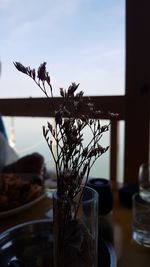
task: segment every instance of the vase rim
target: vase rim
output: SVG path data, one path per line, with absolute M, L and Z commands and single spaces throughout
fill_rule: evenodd
M 82 203 L 89 203 L 93 201 L 94 199 L 97 200 L 98 200 L 99 196 L 97 191 L 94 189 L 86 185 L 87 186 L 82 186 L 80 187 L 84 189 L 81 190 L 88 190 L 93 193 L 91 195 L 88 199 L 84 200 L 82 198 Z M 58 196 L 57 192 L 57 188 L 53 193 L 53 198 L 56 199 L 60 199 Z M 62 198 L 61 200 L 62 200 L 66 202 L 67 200 Z

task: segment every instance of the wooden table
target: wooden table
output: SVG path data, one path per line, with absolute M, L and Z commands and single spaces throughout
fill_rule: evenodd
M 122 205 L 120 203 L 117 190 L 114 190 L 114 203 L 113 218 L 114 222 L 113 225 L 114 241 L 114 245 L 117 257 L 117 266 L 120 267 L 128 267 L 132 266 L 139 267 L 150 267 L 150 248 L 147 248 L 137 244 L 132 238 L 132 209 L 130 208 L 125 207 Z
M 132 210 L 121 205 L 118 198 L 118 193 L 117 189 L 113 189 L 114 202 L 114 206 L 113 211 L 111 215 L 111 222 L 113 238 L 113 243 L 115 250 L 117 258 L 117 267 L 128 267 L 132 266 L 141 267 L 150 267 L 150 248 L 146 248 L 136 244 L 132 239 Z M 51 208 L 52 202 L 50 198 L 45 197 L 39 202 L 32 207 L 15 215 L 10 216 L 5 218 L 0 218 L 0 233 L 9 228 L 18 224 L 26 222 L 30 220 L 40 219 L 45 218 L 47 213 Z

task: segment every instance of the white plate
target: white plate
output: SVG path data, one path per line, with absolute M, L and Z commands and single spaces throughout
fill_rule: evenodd
M 27 209 L 31 207 L 37 203 L 45 197 L 45 193 L 42 194 L 42 195 L 33 200 L 22 205 L 12 209 L 6 211 L 0 212 L 0 218 L 16 214 Z

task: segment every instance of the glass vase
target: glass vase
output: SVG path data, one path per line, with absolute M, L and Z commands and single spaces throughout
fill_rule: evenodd
M 54 267 L 97 267 L 97 263 L 98 255 L 97 257 L 98 247 L 98 193 L 94 189 L 87 187 L 83 187 L 83 192 L 78 195 L 75 201 L 67 201 L 58 197 L 57 190 L 53 195 L 53 222 L 54 250 Z

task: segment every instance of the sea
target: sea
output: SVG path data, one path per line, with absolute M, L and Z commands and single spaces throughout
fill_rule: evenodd
M 53 172 L 55 168 L 54 162 L 47 144 L 45 139 L 43 135 L 43 126 L 47 126 L 47 122 L 54 124 L 53 118 L 33 117 L 12 117 L 5 116 L 3 119 L 8 139 L 10 145 L 16 152 L 20 158 L 26 155 L 36 152 L 40 153 L 44 157 L 46 164 L 47 168 Z M 110 175 L 110 149 L 105 153 L 99 157 L 93 166 L 90 173 L 90 177 L 98 178 L 102 178 L 109 179 Z M 124 138 L 124 124 L 122 120 L 119 126 L 118 153 L 118 160 L 117 179 L 119 182 L 123 182 L 123 170 Z M 109 132 L 104 133 L 100 141 L 100 144 L 105 147 L 106 146 L 110 146 L 110 130 Z M 84 139 L 85 141 L 84 146 L 89 140 L 89 136 L 90 134 L 87 128 L 84 132 Z M 100 125 L 106 125 L 110 121 L 102 120 Z

